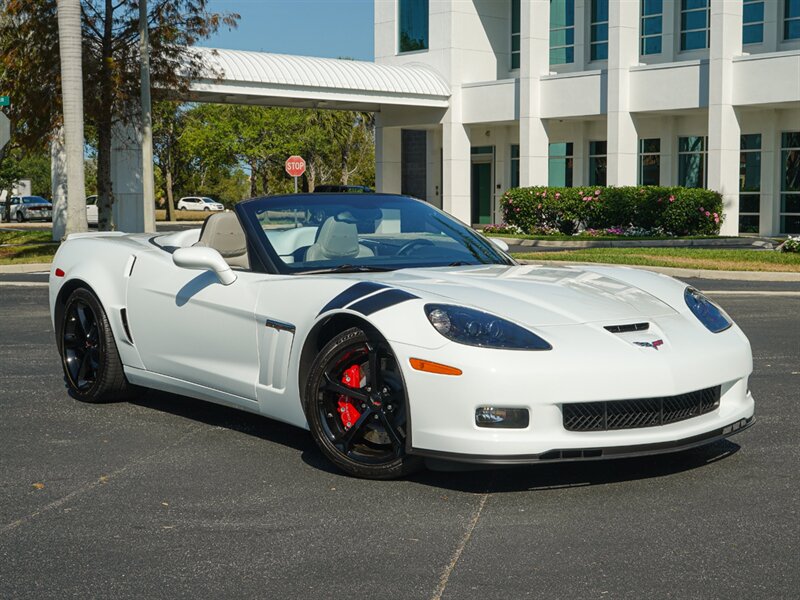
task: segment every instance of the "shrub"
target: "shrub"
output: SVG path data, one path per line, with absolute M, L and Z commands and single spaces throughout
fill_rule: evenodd
M 796 237 L 790 237 L 780 246 L 781 251 L 783 252 L 800 253 L 800 236 Z
M 594 187 L 570 188 L 536 187 L 510 189 L 503 195 L 501 202 L 506 226 L 516 226 L 525 233 L 554 229 L 566 234 L 572 234 L 584 229 L 601 230 L 607 229 L 660 231 L 667 235 L 718 235 L 722 217 L 722 197 L 711 190 L 674 187 L 638 186 L 632 187 Z

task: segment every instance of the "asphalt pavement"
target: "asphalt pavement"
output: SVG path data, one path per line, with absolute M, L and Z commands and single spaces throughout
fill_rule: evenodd
M 0 598 L 422 598 L 599 598 L 797 598 L 800 585 L 800 479 L 797 425 L 800 420 L 800 284 L 693 281 L 699 288 L 710 290 L 750 336 L 756 368 L 750 384 L 757 401 L 757 425 L 727 441 L 673 455 L 585 464 L 544 465 L 469 472 L 425 472 L 403 481 L 375 482 L 347 478 L 328 465 L 306 432 L 241 412 L 174 395 L 151 392 L 129 403 L 87 406 L 66 395 L 47 308 L 46 276 L 0 276 Z

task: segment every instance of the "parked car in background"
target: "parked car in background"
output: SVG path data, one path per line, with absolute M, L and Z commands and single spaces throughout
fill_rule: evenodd
M 314 191 L 316 193 L 374 193 L 374 190 L 366 186 L 348 185 L 330 185 L 327 184 L 315 186 Z
M 24 222 L 30 220 L 39 220 L 48 221 L 52 220 L 52 204 L 45 199 L 39 196 L 13 196 L 11 199 L 10 218 L 19 222 Z
M 98 210 L 97 203 L 98 195 L 91 195 L 86 198 L 86 209 L 87 221 L 89 225 L 98 225 Z
M 220 211 L 224 210 L 224 205 L 208 197 L 183 197 L 178 201 L 177 208 L 179 210 L 189 210 L 212 211 Z

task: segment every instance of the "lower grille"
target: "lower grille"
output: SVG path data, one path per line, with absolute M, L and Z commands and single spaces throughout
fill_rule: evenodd
M 650 427 L 664 425 L 685 420 L 711 412 L 719 406 L 721 391 L 721 386 L 669 397 L 628 400 L 562 404 L 563 427 L 569 431 L 601 431 Z

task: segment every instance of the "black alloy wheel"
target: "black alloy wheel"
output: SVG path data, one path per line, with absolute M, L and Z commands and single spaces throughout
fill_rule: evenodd
M 106 314 L 98 300 L 91 291 L 84 288 L 77 288 L 69 297 L 65 305 L 61 321 L 59 325 L 58 341 L 66 383 L 71 395 L 80 400 L 88 402 L 102 402 L 125 399 L 133 389 L 126 380 L 111 328 Z
M 406 454 L 406 443 L 409 432 L 408 404 L 402 375 L 390 347 L 385 341 L 367 336 L 360 328 L 351 328 L 330 341 L 319 354 L 314 364 L 308 381 L 305 399 L 306 414 L 313 436 L 325 455 L 342 470 L 354 476 L 373 479 L 389 479 L 399 477 L 417 470 L 422 464 L 421 459 Z

